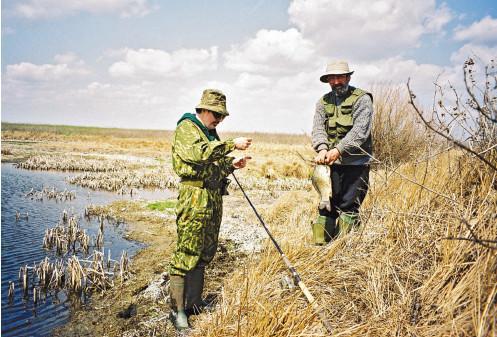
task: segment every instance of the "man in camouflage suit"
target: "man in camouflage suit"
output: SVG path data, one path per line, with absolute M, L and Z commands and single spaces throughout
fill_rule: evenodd
M 226 97 L 220 90 L 206 89 L 203 93 L 200 104 L 196 107 L 196 114 L 186 113 L 178 121 L 172 144 L 172 159 L 174 172 L 181 178 L 179 190 L 178 202 L 176 207 L 177 245 L 170 262 L 169 272 L 170 278 L 170 291 L 172 310 L 171 317 L 177 330 L 188 328 L 187 314 L 199 310 L 202 305 L 201 297 L 203 288 L 205 267 L 213 258 L 217 249 L 219 229 L 222 217 L 222 195 L 227 194 L 228 175 L 236 169 L 244 168 L 250 157 L 244 156 L 236 159 L 227 155 L 236 150 L 246 150 L 251 144 L 251 138 L 242 137 L 221 141 L 216 131 L 217 125 L 229 115 L 226 106 Z
M 370 160 L 372 152 L 372 140 L 371 133 L 373 110 L 372 94 L 349 85 L 352 73 L 349 69 L 348 63 L 344 61 L 334 61 L 328 64 L 325 74 L 320 77 L 320 81 L 330 85 L 331 91 L 324 95 L 317 103 L 314 118 L 312 134 L 312 146 L 318 154 L 315 159 L 317 164 L 330 165 L 332 191 L 329 205 L 320 205 L 318 220 L 313 225 L 313 236 L 315 244 L 324 244 L 340 234 L 346 234 L 351 228 L 359 224 L 359 209 L 367 193 L 369 180 Z

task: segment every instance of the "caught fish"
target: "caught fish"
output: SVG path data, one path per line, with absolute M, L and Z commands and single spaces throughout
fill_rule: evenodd
M 320 196 L 320 200 L 319 207 L 320 210 L 327 209 L 325 210 L 331 211 L 330 197 L 332 188 L 331 189 L 330 167 L 327 165 L 316 165 L 314 169 L 313 174 L 311 180 L 314 187 Z

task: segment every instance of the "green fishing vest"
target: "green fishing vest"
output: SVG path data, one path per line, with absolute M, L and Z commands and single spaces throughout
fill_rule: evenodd
M 372 94 L 357 88 L 349 86 L 349 95 L 337 107 L 334 96 L 331 91 L 320 99 L 324 107 L 326 115 L 326 125 L 325 125 L 328 136 L 328 140 L 332 148 L 337 145 L 353 127 L 353 107 L 357 100 L 364 95 L 367 94 L 373 99 Z M 372 141 L 371 143 L 371 135 L 362 147 L 366 152 L 371 153 Z

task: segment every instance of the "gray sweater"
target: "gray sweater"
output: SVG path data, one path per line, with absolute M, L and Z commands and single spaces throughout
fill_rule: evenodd
M 356 101 L 353 107 L 352 115 L 353 119 L 353 126 L 343 139 L 335 146 L 341 154 L 341 158 L 335 162 L 336 164 L 351 165 L 360 165 L 369 164 L 370 160 L 370 156 L 361 153 L 358 149 L 367 139 L 371 132 L 373 112 L 373 103 L 369 95 L 364 95 Z M 328 141 L 328 137 L 325 126 L 326 120 L 326 115 L 324 107 L 320 99 L 316 105 L 316 107 L 313 124 L 312 135 L 312 147 L 318 152 L 323 149 L 328 150 L 330 145 Z M 338 96 L 337 101 L 338 106 L 344 99 Z

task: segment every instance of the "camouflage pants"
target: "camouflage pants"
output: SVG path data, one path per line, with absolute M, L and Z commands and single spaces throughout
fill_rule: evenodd
M 176 207 L 177 241 L 176 248 L 171 259 L 169 270 L 169 275 L 178 275 L 183 276 L 198 265 L 203 266 L 207 265 L 213 258 L 216 252 L 218 243 L 218 237 L 222 216 L 222 197 L 218 190 L 212 190 L 181 184 L 179 191 L 178 202 Z

